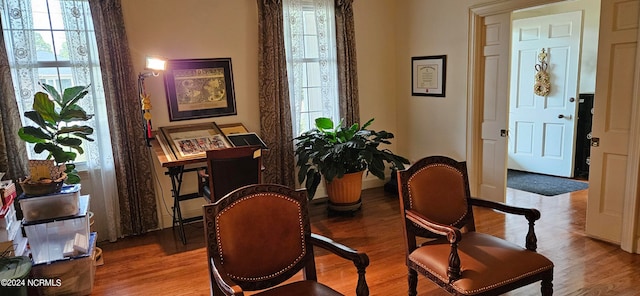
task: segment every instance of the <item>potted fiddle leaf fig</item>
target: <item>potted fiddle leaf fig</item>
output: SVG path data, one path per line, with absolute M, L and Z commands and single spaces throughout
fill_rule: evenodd
M 88 136 L 93 135 L 93 128 L 81 123 L 91 119 L 93 115 L 88 113 L 77 103 L 87 95 L 89 86 L 75 86 L 64 89 L 62 95 L 51 85 L 40 83 L 44 91 L 39 91 L 34 95 L 33 110 L 24 112 L 24 116 L 37 125 L 21 127 L 18 133 L 19 137 L 26 142 L 35 144 L 32 149 L 37 153 L 48 153 L 46 159 L 54 161 L 56 167 L 61 167 L 60 171 L 51 173 L 51 178 L 42 178 L 35 180 L 28 178 L 24 181 L 32 184 L 45 183 L 59 183 L 76 184 L 81 181 L 74 163 L 78 154 L 83 154 L 84 150 L 82 146 L 83 141 L 95 141 Z
M 370 173 L 384 181 L 386 168 L 385 163 L 390 164 L 391 169 L 404 169 L 404 164 L 409 164 L 408 160 L 381 146 L 383 144 L 389 144 L 394 135 L 386 131 L 376 131 L 368 129 L 374 119 L 371 119 L 361 126 L 357 123 L 347 127 L 343 126 L 343 120 L 337 125 L 329 118 L 322 117 L 315 120 L 315 127 L 295 138 L 295 153 L 299 169 L 298 178 L 299 183 L 304 182 L 310 199 L 312 199 L 323 176 L 326 182 L 330 208 L 336 210 L 346 209 L 350 211 L 360 206 L 360 196 L 362 185 L 362 176 L 364 172 Z M 334 184 L 338 186 L 348 179 L 354 182 L 354 187 L 333 189 Z

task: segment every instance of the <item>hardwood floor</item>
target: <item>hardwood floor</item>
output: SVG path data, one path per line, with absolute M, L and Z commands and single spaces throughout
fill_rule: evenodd
M 554 295 L 640 295 L 640 255 L 625 253 L 618 246 L 589 238 L 584 233 L 587 190 L 550 197 L 508 189 L 507 203 L 520 206 L 538 208 L 542 213 L 542 217 L 535 226 L 538 237 L 538 251 L 552 260 L 555 264 Z M 209 295 L 209 283 L 202 223 L 193 223 L 186 226 L 188 245 L 183 245 L 170 229 L 149 233 L 141 236 L 122 239 L 114 243 L 105 242 L 98 245 L 103 249 L 104 265 L 97 267 L 94 286 L 92 295 Z M 371 263 L 367 270 L 367 279 L 371 295 L 407 295 L 406 271 L 398 196 L 386 193 L 380 187 L 363 191 L 363 208 L 352 217 L 327 217 L 325 204 L 312 204 L 310 208 L 313 231 L 331 237 L 336 241 L 369 254 Z M 355 295 L 356 273 L 350 262 L 316 249 L 316 260 L 319 280 L 347 295 Z M 520 245 L 524 244 L 527 224 L 523 217 L 508 216 L 489 210 L 475 209 L 477 230 L 502 237 Z M 421 276 L 418 286 L 418 295 L 448 295 Z M 540 285 L 536 283 L 512 292 L 506 295 L 539 295 Z

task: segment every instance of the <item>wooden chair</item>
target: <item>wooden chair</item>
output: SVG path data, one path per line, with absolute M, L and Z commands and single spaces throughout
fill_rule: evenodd
M 369 263 L 368 256 L 333 241 L 328 238 L 311 232 L 307 206 L 308 202 L 306 191 L 297 191 L 281 185 L 271 184 L 247 185 L 236 190 L 214 203 L 204 205 L 205 237 L 209 266 L 212 295 L 243 295 L 244 291 L 254 291 L 268 289 L 252 295 L 297 295 L 343 295 L 317 281 L 314 257 L 314 246 L 323 248 L 353 262 L 357 270 L 358 276 L 356 295 L 368 295 L 368 288 L 365 278 L 365 269 Z M 303 271 L 304 280 L 281 284 L 300 271 Z
M 423 158 L 404 171 L 399 171 L 397 175 L 401 209 L 405 234 L 408 271 L 409 295 L 415 296 L 417 292 L 417 274 L 420 273 L 453 295 L 497 295 L 541 280 L 541 295 L 553 295 L 553 263 L 541 254 L 536 253 L 537 241 L 534 230 L 534 222 L 540 218 L 540 212 L 535 209 L 518 208 L 500 203 L 472 198 L 470 194 L 466 164 L 441 155 Z M 511 214 L 523 215 L 529 224 L 525 248 L 493 236 L 476 232 L 472 206 L 485 207 Z M 417 238 L 428 238 L 423 243 L 418 245 Z
M 243 146 L 237 147 L 213 150 L 207 151 L 207 171 L 198 170 L 198 182 L 199 194 L 205 198 L 208 202 L 214 202 L 224 196 L 228 193 L 242 186 L 261 183 L 261 171 L 262 169 L 261 146 Z

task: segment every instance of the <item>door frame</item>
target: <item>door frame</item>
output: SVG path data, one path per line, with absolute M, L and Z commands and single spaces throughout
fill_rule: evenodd
M 470 188 L 473 195 L 479 190 L 481 166 L 482 168 L 481 134 L 482 112 L 484 107 L 482 81 L 482 26 L 484 17 L 496 14 L 513 12 L 514 10 L 560 2 L 564 0 L 512 0 L 510 1 L 497 1 L 471 6 L 469 12 L 469 46 L 467 83 L 468 87 L 467 100 L 467 161 L 469 170 Z M 628 252 L 639 253 L 640 237 L 637 233 L 638 229 L 637 225 L 640 218 L 636 218 L 636 214 L 640 212 L 640 202 L 638 181 L 640 176 L 640 121 L 640 103 L 636 100 L 632 111 L 629 150 L 627 169 L 627 177 L 625 191 L 621 243 L 621 248 Z M 640 96 L 640 67 L 640 32 L 639 35 L 639 44 L 637 48 L 635 72 L 634 93 L 636 97 Z

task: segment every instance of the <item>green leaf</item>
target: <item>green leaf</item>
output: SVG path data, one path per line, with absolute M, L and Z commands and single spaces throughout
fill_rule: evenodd
M 55 105 L 53 101 L 49 99 L 48 95 L 42 92 L 39 92 L 34 95 L 34 102 L 32 107 L 35 111 L 39 113 L 44 120 L 52 124 L 55 124 L 59 121 L 60 117 L 55 109 Z
M 78 138 L 66 137 L 58 137 L 56 142 L 60 145 L 69 147 L 76 150 L 79 154 L 83 154 L 84 152 L 83 148 L 80 145 L 82 144 L 82 140 Z
M 63 92 L 62 103 L 63 108 L 67 106 L 74 105 L 77 101 L 81 99 L 88 94 L 88 89 L 90 85 L 86 86 L 78 86 L 66 88 Z
M 67 178 L 65 182 L 65 183 L 70 184 L 76 184 L 80 183 L 81 179 L 79 175 L 76 173 L 67 173 Z
M 362 127 L 362 129 L 366 129 L 374 120 L 376 118 L 371 118 L 370 120 L 365 123 Z
M 316 127 L 320 130 L 330 130 L 334 128 L 334 124 L 332 120 L 329 118 L 324 117 L 320 117 L 315 119 L 315 123 Z
M 52 97 L 54 101 L 58 103 L 58 105 L 62 105 L 62 101 L 61 97 L 59 93 L 53 86 L 43 83 L 39 83 L 40 85 L 45 91 L 47 93 Z
M 80 107 L 81 106 L 75 105 L 70 105 L 67 107 L 62 109 L 60 113 L 60 120 L 65 122 L 80 121 L 86 121 L 92 118 L 93 116 L 86 113 L 87 112 Z
M 94 139 L 89 137 L 85 134 L 79 133 L 73 133 L 73 135 L 86 140 L 93 143 Z
M 71 147 L 74 146 L 78 146 L 82 144 L 82 140 L 77 138 L 67 137 L 58 137 L 57 140 L 58 144 Z
M 29 143 L 44 143 L 48 140 L 52 140 L 52 137 L 41 129 L 29 126 L 27 126 L 19 129 L 18 134 L 21 139 Z
M 74 126 L 69 126 L 61 128 L 58 132 L 57 134 L 59 135 L 67 133 L 75 133 L 87 135 L 91 135 L 94 131 L 92 127 L 88 126 L 84 125 L 86 126 L 72 125 Z
M 34 111 L 26 111 L 24 114 L 25 117 L 28 118 L 34 122 L 39 126 L 44 129 L 49 128 L 55 128 L 55 126 L 50 123 L 46 122 L 38 112 Z
M 321 176 L 320 173 L 313 171 L 309 171 L 307 175 L 305 186 L 307 190 L 309 200 L 313 199 L 317 190 L 317 188 L 321 180 Z

